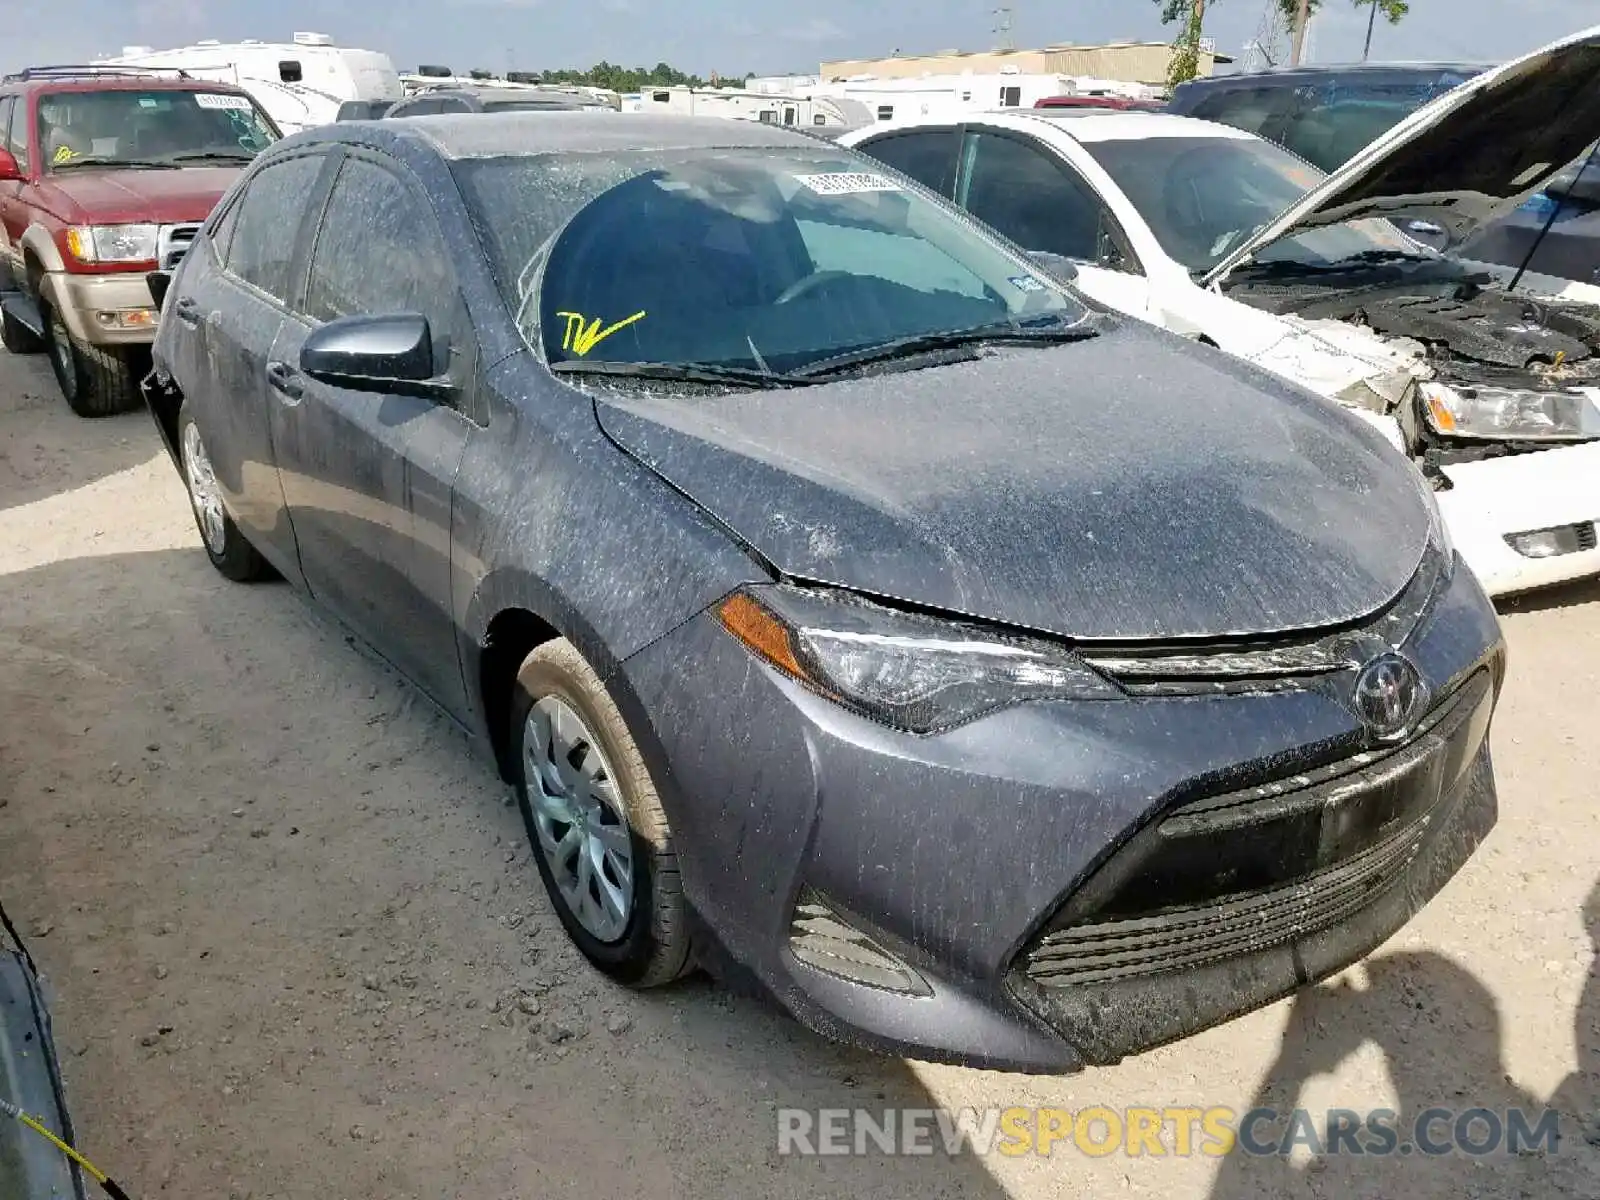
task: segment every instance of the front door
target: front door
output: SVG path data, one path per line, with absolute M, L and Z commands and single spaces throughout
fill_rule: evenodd
M 473 422 L 462 412 L 434 400 L 350 390 L 313 380 L 298 370 L 300 350 L 311 329 L 339 317 L 419 311 L 429 319 L 441 372 L 470 383 L 474 366 L 470 326 L 433 213 L 395 165 L 372 157 L 349 155 L 340 166 L 311 252 L 304 301 L 280 328 L 266 372 L 280 480 L 289 506 L 309 590 L 448 710 L 460 713 L 465 697 L 451 606 L 450 521 L 454 478 Z

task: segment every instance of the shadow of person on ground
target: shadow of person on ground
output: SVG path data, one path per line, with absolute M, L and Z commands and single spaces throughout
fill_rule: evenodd
M 1576 1068 L 1551 1099 L 1551 1107 L 1561 1112 L 1569 1134 L 1593 1148 L 1600 1159 L 1600 881 L 1596 882 L 1585 904 L 1585 922 L 1593 954 L 1584 989 L 1578 1004 L 1575 1025 Z M 1596 1178 L 1593 1194 L 1600 1195 L 1600 1178 Z
M 1479 1196 L 1507 1200 L 1588 1194 L 1577 1187 L 1594 1167 L 1568 1118 L 1552 1154 L 1534 1147 L 1520 1154 L 1505 1145 L 1512 1120 L 1521 1118 L 1535 1137 L 1556 1107 L 1511 1081 L 1502 1058 L 1503 1025 L 1494 997 L 1480 980 L 1452 960 L 1428 950 L 1389 953 L 1367 962 L 1364 988 L 1342 980 L 1300 992 L 1294 1001 L 1280 1054 L 1250 1104 L 1280 1115 L 1254 1125 L 1253 1143 L 1286 1151 L 1294 1140 L 1304 1146 L 1293 1153 L 1250 1153 L 1242 1144 L 1223 1160 L 1210 1200 L 1247 1200 L 1320 1195 L 1397 1200 L 1427 1200 Z M 1315 1076 L 1334 1073 L 1370 1041 L 1380 1048 L 1399 1106 L 1387 1123 L 1396 1135 L 1388 1153 L 1373 1153 L 1367 1110 L 1354 1113 L 1367 1154 L 1354 1152 L 1349 1139 L 1335 1147 L 1329 1134 L 1333 1111 L 1313 1111 L 1297 1121 L 1290 1114 L 1303 1103 L 1304 1085 Z M 1495 1140 L 1487 1153 L 1471 1153 L 1456 1140 L 1481 1147 Z M 1426 1152 L 1422 1137 L 1435 1148 L 1450 1147 L 1447 1153 Z M 1470 1109 L 1493 1114 L 1462 1121 Z
M 1591 578 L 1511 596 L 1499 598 L 1496 602 L 1496 608 L 1502 615 L 1543 612 L 1555 609 L 1569 608 L 1592 603 L 1600 603 L 1600 579 Z

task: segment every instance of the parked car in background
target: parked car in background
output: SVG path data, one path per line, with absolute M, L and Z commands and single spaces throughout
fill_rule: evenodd
M 100 416 L 136 407 L 158 312 L 144 277 L 154 268 L 170 268 L 180 260 L 206 216 L 248 162 L 280 136 L 270 117 L 240 87 L 186 78 L 179 72 L 88 66 L 33 68 L 0 81 L 0 265 L 10 281 L 0 281 L 0 338 L 11 353 L 48 350 L 53 371 L 68 405 L 80 416 Z
M 351 100 L 340 103 L 335 120 L 340 121 L 378 119 L 384 117 L 398 101 L 392 100 Z
M 1600 284 L 1600 154 L 1593 148 L 1512 213 L 1488 225 L 1462 245 L 1458 253 L 1464 258 L 1522 268 L 1541 274 L 1562 277 L 1589 284 Z
M 606 105 L 583 93 L 527 88 L 466 87 L 462 86 L 423 91 L 396 103 L 383 115 L 387 118 L 415 117 L 445 113 L 578 110 L 614 112 Z
M 1352 157 L 1413 112 L 1489 69 L 1490 64 L 1380 64 L 1306 66 L 1192 80 L 1175 88 L 1165 112 L 1220 122 L 1281 144 L 1326 172 L 1336 171 Z
M 169 282 L 147 401 L 185 482 L 208 557 L 241 581 L 274 568 L 357 630 L 489 747 L 521 799 L 536 863 L 563 927 L 596 967 L 635 987 L 666 983 L 700 960 L 741 965 L 814 1030 L 889 1051 L 995 1067 L 1057 1071 L 1104 1063 L 1206 1028 L 1338 970 L 1387 938 L 1455 872 L 1496 819 L 1488 730 L 1505 665 L 1497 618 L 1472 573 L 1458 568 L 1430 489 L 1372 428 L 1310 394 L 1214 350 L 1090 308 L 983 227 L 859 154 L 791 129 L 716 118 L 513 113 L 335 124 L 284 140 L 225 199 Z
M 1528 273 L 1508 292 L 1513 271 L 1438 255 L 1402 234 L 1382 216 L 1424 219 L 1458 241 L 1515 206 L 1600 132 L 1600 30 L 1591 30 L 1457 88 L 1413 115 L 1329 177 L 1279 146 L 1230 126 L 1172 115 L 1063 110 L 992 114 L 958 126 L 917 123 L 842 138 L 953 200 L 1024 248 L 1063 255 L 1077 263 L 1077 284 L 1088 295 L 1122 312 L 1206 341 L 1353 408 L 1414 458 L 1437 489 L 1459 551 L 1494 595 L 1600 574 L 1600 289 Z M 1520 129 L 1514 144 L 1494 131 Z
M 1033 108 L 1087 108 L 1120 111 L 1159 111 L 1164 107 L 1160 101 L 1140 100 L 1126 97 L 1074 95 L 1045 97 L 1036 101 Z

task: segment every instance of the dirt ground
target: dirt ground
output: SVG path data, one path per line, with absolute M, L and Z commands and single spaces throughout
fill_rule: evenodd
M 1126 1065 L 1067 1078 L 1030 1078 L 879 1059 L 823 1043 L 759 1001 L 731 997 L 703 979 L 641 998 L 612 987 L 577 959 L 549 910 L 505 790 L 442 718 L 281 584 L 241 588 L 212 572 L 148 416 L 78 421 L 59 400 L 43 360 L 0 356 L 0 891 L 48 976 L 81 1145 L 138 1200 L 153 1198 L 730 1197 L 1278 1197 L 1600 1196 L 1600 1155 L 1573 1121 L 1557 1155 L 1420 1158 L 1295 1157 L 1287 1162 L 1143 1155 L 779 1157 L 775 1109 L 1060 1105 L 1350 1108 L 1534 1106 L 1584 1091 L 1579 1065 L 1600 1073 L 1600 1005 L 1594 939 L 1600 936 L 1600 587 L 1571 588 L 1506 610 L 1512 674 L 1494 732 L 1503 816 L 1492 838 L 1438 900 L 1378 953 L 1334 983 Z

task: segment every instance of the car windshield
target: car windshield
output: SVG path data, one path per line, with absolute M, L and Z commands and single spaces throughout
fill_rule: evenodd
M 553 363 L 675 364 L 788 373 L 879 347 L 981 329 L 1057 328 L 1088 322 L 1086 306 L 1027 261 L 941 204 L 911 189 L 852 151 L 822 147 L 601 152 L 462 160 L 456 168 L 484 244 L 525 337 Z
M 93 166 L 182 165 L 190 161 L 225 160 L 248 161 L 279 137 L 277 129 L 249 97 L 236 93 L 156 89 L 151 91 L 120 90 L 47 93 L 39 99 L 39 136 L 47 169 L 57 171 Z
M 1161 137 L 1083 142 L 1084 148 L 1108 173 L 1138 211 L 1167 255 L 1197 274 L 1211 269 L 1325 177 L 1323 172 L 1276 145 L 1257 138 L 1227 137 Z M 1304 231 L 1266 246 L 1254 254 L 1255 261 L 1319 267 L 1360 257 L 1429 253 L 1385 220 L 1370 218 Z

